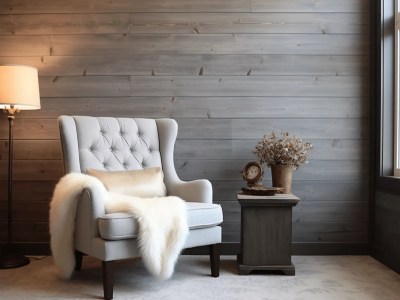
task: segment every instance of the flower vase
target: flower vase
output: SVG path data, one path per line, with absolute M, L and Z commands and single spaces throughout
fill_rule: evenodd
M 288 165 L 271 165 L 272 181 L 272 186 L 275 187 L 280 187 L 284 188 L 283 193 L 286 194 L 290 194 L 291 192 L 292 178 L 293 171 L 295 170 L 295 167 Z

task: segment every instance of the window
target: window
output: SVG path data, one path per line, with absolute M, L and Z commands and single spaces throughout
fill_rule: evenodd
M 400 177 L 400 43 L 400 15 L 399 11 L 400 7 L 400 0 L 396 0 L 395 3 L 395 65 L 395 85 L 394 118 L 394 164 L 394 176 Z
M 374 172 L 376 177 L 376 187 L 378 190 L 397 194 L 400 193 L 400 114 L 400 15 L 398 12 L 400 9 L 400 0 L 380 0 L 379 2 L 371 1 L 370 4 L 372 8 L 371 12 L 377 11 L 376 20 L 372 14 L 371 27 L 371 58 L 372 62 L 371 66 L 372 70 L 371 75 L 372 97 L 376 96 L 379 101 L 371 101 L 371 124 L 375 125 L 371 131 L 371 140 L 376 139 L 376 143 L 372 144 L 373 156 L 373 162 L 376 163 Z M 375 36 L 379 39 L 375 43 Z M 378 52 L 374 55 L 375 48 Z M 373 169 L 375 165 L 371 165 Z

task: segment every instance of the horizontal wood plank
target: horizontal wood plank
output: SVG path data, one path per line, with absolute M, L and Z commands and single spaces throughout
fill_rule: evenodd
M 166 14 L 152 13 L 132 13 L 131 18 L 130 31 L 134 33 L 195 33 L 199 34 L 210 33 L 292 33 L 335 34 L 351 34 L 364 33 L 368 32 L 368 27 L 364 25 L 368 23 L 368 13 L 172 13 Z
M 234 139 L 257 140 L 272 130 L 280 130 L 289 132 L 304 139 L 365 139 L 367 134 L 366 119 L 324 119 L 323 123 L 318 119 L 214 119 L 196 119 L 176 118 L 179 128 L 178 139 Z M 59 139 L 59 131 L 58 124 L 56 119 L 17 119 L 15 122 L 14 135 L 14 139 L 46 139 L 48 140 Z M 5 119 L 0 119 L 0 139 L 4 140 L 8 139 L 8 127 Z
M 59 179 L 63 174 L 63 165 L 61 160 L 13 160 L 13 181 L 54 181 Z M 8 161 L 1 160 L 0 163 L 0 180 L 7 180 L 8 176 L 8 171 L 7 167 Z
M 336 161 L 316 160 L 294 172 L 293 180 L 319 180 L 323 181 L 330 180 L 341 180 L 358 181 L 366 179 L 368 171 L 361 161 Z M 241 170 L 248 160 L 187 160 L 175 159 L 178 175 L 185 180 L 192 180 L 200 178 L 207 178 L 213 180 L 241 180 Z M 13 164 L 14 168 L 14 180 L 18 181 L 51 181 L 58 180 L 63 174 L 63 168 L 62 161 L 56 160 L 14 160 Z M 0 180 L 7 180 L 7 161 L 0 161 Z M 266 172 L 264 180 L 270 180 L 270 174 Z
M 130 0 L 108 1 L 86 0 L 70 0 L 66 6 L 63 0 L 51 0 L 42 1 L 38 4 L 33 5 L 29 2 L 15 2 L 15 0 L 4 0 L 4 4 L 0 8 L 0 13 L 4 14 L 13 13 L 23 14 L 26 13 L 69 13 L 92 12 L 124 12 L 128 11 L 133 12 L 250 12 L 258 12 L 262 11 L 267 12 L 349 12 L 368 11 L 369 7 L 369 2 L 365 0 L 342 0 L 338 1 L 324 0 L 316 2 L 312 0 L 308 0 L 299 2 L 294 2 L 290 0 L 285 0 L 277 2 L 257 0 L 233 1 L 224 0 L 218 1 L 205 0 L 201 1 L 193 1 L 189 3 L 185 0 L 156 0 L 150 1 Z
M 368 202 L 347 202 L 343 203 L 342 201 L 310 201 L 304 202 L 300 201 L 298 205 L 293 208 L 293 214 L 292 218 L 294 222 L 361 222 L 366 222 L 368 217 Z M 240 219 L 241 208 L 238 201 L 225 201 L 221 203 L 224 214 L 224 222 L 235 222 Z
M 254 149 L 259 140 L 178 140 L 175 146 L 175 157 L 181 159 L 240 159 L 255 160 Z M 346 140 L 336 139 L 334 140 L 307 140 L 313 144 L 313 149 L 309 156 L 309 160 L 363 160 L 368 158 L 368 141 L 364 140 Z
M 308 201 L 306 202 L 300 202 L 293 210 L 293 221 L 296 222 L 352 222 L 367 223 L 368 219 L 368 210 L 369 203 L 366 201 L 344 202 L 340 201 Z
M 102 98 L 42 98 L 42 107 L 41 111 L 24 112 L 24 116 L 31 118 L 55 118 L 62 114 L 83 114 L 96 115 L 103 114 L 107 115 L 114 114 L 121 116 L 132 117 L 136 116 L 152 118 L 168 117 L 173 118 L 245 118 L 249 119 L 260 118 L 264 119 L 271 118 L 306 118 L 336 118 L 340 119 L 363 118 L 368 116 L 368 100 L 363 98 L 333 98 L 315 97 L 311 98 L 289 97 L 167 97 L 157 96 L 155 97 L 124 97 Z M 265 107 L 265 109 L 256 109 L 259 107 Z
M 0 51 L 0 56 L 38 56 L 51 55 L 52 51 L 51 40 L 49 36 L 43 35 L 38 36 L 1 36 Z
M 179 0 L 154 0 L 150 1 L 134 0 L 103 1 L 93 0 L 69 0 L 66 6 L 65 0 L 43 0 L 33 3 L 29 1 L 3 0 L 0 9 L 0 14 L 7 14 L 11 13 L 15 14 L 36 13 L 79 13 L 105 12 L 109 13 L 114 12 L 249 12 L 251 7 L 251 0 L 222 0 L 218 1 L 210 0 L 195 1 Z
M 13 222 L 43 222 L 44 220 L 48 220 L 49 216 L 49 203 L 45 201 L 39 201 L 33 202 L 28 199 L 24 201 L 13 202 Z M 7 220 L 7 201 L 0 201 L 0 220 Z
M 354 181 L 360 181 L 367 180 L 368 176 L 368 169 L 364 161 L 350 161 L 344 160 L 340 161 L 316 160 L 312 160 L 308 165 L 302 166 L 293 173 L 293 180 L 332 181 L 336 180 L 341 181 L 345 180 Z M 185 180 L 194 180 L 200 178 L 206 178 L 212 180 L 242 180 L 241 170 L 249 160 L 188 160 L 176 159 L 175 162 L 178 175 Z M 264 176 L 265 181 L 271 180 L 271 174 L 267 171 Z
M 324 97 L 327 93 L 334 94 L 338 97 L 352 97 L 357 96 L 366 88 L 361 77 L 349 76 L 290 76 L 290 78 L 285 76 L 247 76 L 243 77 L 233 76 L 198 76 L 194 77 L 188 76 L 131 76 L 131 96 L 296 96 L 300 94 L 304 96 L 317 97 Z
M 343 223 L 329 222 L 297 222 L 293 224 L 293 242 L 340 242 L 347 241 L 367 243 L 368 239 L 368 230 L 366 222 L 347 222 Z
M 330 181 L 325 181 L 295 180 L 298 179 L 297 172 L 294 176 L 294 180 L 292 183 L 292 192 L 299 197 L 302 202 L 309 201 L 339 201 L 350 202 L 359 201 L 367 203 L 369 201 L 368 192 L 368 181 L 361 181 L 357 182 L 353 181 L 344 181 L 340 180 Z M 214 194 L 214 201 L 221 203 L 225 201 L 237 201 L 236 196 L 236 192 L 240 191 L 242 187 L 246 186 L 246 182 L 240 178 L 237 180 L 211 180 Z M 266 176 L 262 184 L 267 187 L 272 187 L 270 176 Z M 270 169 L 266 168 L 265 173 L 271 173 Z
M 368 13 L 363 13 L 238 13 L 171 13 L 167 14 L 153 13 L 118 13 L 82 14 L 78 13 L 70 14 L 20 14 L 0 15 L 0 35 L 26 35 L 49 34 L 88 34 L 131 33 L 194 33 L 198 34 L 211 33 L 297 33 L 328 34 L 356 34 L 368 32 Z
M 130 96 L 130 81 L 129 76 L 78 76 L 72 77 L 56 76 L 54 77 L 40 77 L 39 81 L 40 87 L 40 92 L 42 97 L 63 97 L 67 96 L 71 97 L 76 96 L 80 97 L 91 96 Z
M 340 223 L 330 222 L 326 223 L 314 222 L 297 222 L 293 223 L 292 242 L 302 242 L 327 243 L 349 241 L 366 243 L 368 234 L 366 225 L 364 222 L 360 223 L 352 222 Z M 222 230 L 223 240 L 226 242 L 240 242 L 240 223 L 223 223 Z
M 111 56 L 106 59 L 102 56 L 54 56 L 32 57 L 0 57 L 0 64 L 22 64 L 37 67 L 41 76 L 74 76 L 93 75 L 99 76 L 110 75 L 130 75 L 153 76 L 167 75 L 178 76 L 221 76 L 225 75 L 236 76 L 285 75 L 329 75 L 334 76 L 347 75 L 360 76 L 368 72 L 368 56 L 358 55 L 265 55 L 228 55 L 210 54 L 160 55 L 141 54 L 136 55 L 125 55 Z
M 116 115 L 120 117 L 171 118 L 246 118 L 250 119 L 259 118 L 305 118 L 336 118 L 340 119 L 359 118 L 364 118 L 368 116 L 368 100 L 363 98 L 335 98 L 315 97 L 311 98 L 295 97 L 179 97 L 146 96 L 142 97 L 92 97 L 88 98 L 72 97 L 49 98 L 41 97 L 41 110 L 23 112 L 23 118 L 57 118 L 60 114 L 77 115 L 88 115 L 105 116 Z M 256 107 L 266 107 L 262 111 Z
M 49 226 L 46 220 L 42 222 L 13 222 L 13 229 L 14 232 L 13 237 L 13 242 L 17 243 L 22 242 L 26 243 L 35 242 L 49 242 L 50 240 L 49 230 Z M 0 222 L 0 241 L 7 241 L 7 224 L 4 222 Z
M 52 36 L 52 55 L 60 56 L 71 55 L 118 55 L 145 54 L 296 54 L 319 55 L 368 55 L 368 37 L 364 35 L 356 35 L 348 34 L 344 35 L 312 34 L 127 34 L 108 34 L 106 35 L 58 35 Z M 8 37 L 23 40 L 23 36 Z M 0 55 L 3 53 L 0 47 Z
M 59 139 L 59 130 L 58 125 L 56 119 L 26 119 L 20 117 L 26 112 L 24 111 L 16 117 L 14 122 L 13 133 L 14 140 L 22 139 L 23 140 L 37 140 L 35 139 L 44 140 L 42 139 L 50 140 Z M 0 140 L 8 140 L 8 121 L 4 115 L 4 118 L 0 118 Z
M 337 97 L 356 97 L 367 90 L 366 81 L 361 77 L 351 76 L 237 76 L 112 76 L 57 76 L 53 77 L 40 77 L 40 91 L 42 97 L 93 97 L 128 96 L 222 96 L 273 96 L 294 97 L 300 95 L 314 97 L 324 97 L 327 93 L 333 94 Z
M 369 10 L 369 1 L 365 0 L 325 0 L 315 1 L 311 0 L 297 1 L 288 0 L 272 1 L 256 0 L 252 0 L 251 5 L 252 12 L 357 12 L 361 11 L 368 12 Z
M 255 156 L 252 151 L 259 140 L 178 140 L 175 146 L 175 157 L 179 159 L 241 159 L 254 160 Z M 364 140 L 344 140 L 339 139 L 335 140 L 309 140 L 313 145 L 314 148 L 308 157 L 312 160 L 316 159 L 319 160 L 364 160 L 368 158 L 368 141 Z M 61 160 L 61 144 L 59 140 L 16 140 L 14 143 L 14 159 L 21 160 Z M 0 140 L 0 160 L 8 160 L 8 140 Z
M 332 181 L 326 181 L 294 180 L 292 184 L 292 191 L 303 201 L 353 201 L 368 202 L 368 182 L 342 181 L 338 180 Z M 55 185 L 57 181 L 15 181 L 13 185 L 14 191 L 14 197 L 15 201 L 25 201 L 29 198 L 29 201 L 50 201 L 51 196 Z M 237 180 L 231 180 L 227 181 L 221 180 L 212 180 L 214 195 L 214 201 L 220 203 L 226 201 L 236 201 L 235 193 L 247 184 L 240 178 Z M 0 182 L 0 189 L 4 192 L 2 197 L 3 201 L 7 196 L 7 182 L 4 180 Z M 266 176 L 263 182 L 264 186 L 272 186 L 270 176 Z M 266 169 L 265 172 L 270 174 L 270 169 Z
M 244 119 L 192 119 L 176 118 L 179 128 L 178 139 L 240 139 L 247 140 L 259 139 L 272 130 L 278 130 L 290 132 L 290 134 L 295 135 L 304 139 L 366 139 L 368 130 L 366 119 L 325 119 L 322 121 L 318 119 Z
M 24 202 L 28 201 L 33 203 L 36 202 L 42 202 L 44 201 L 48 203 L 50 202 L 54 188 L 57 182 L 58 181 L 13 181 L 13 203 L 18 204 L 16 203 Z M 1 201 L 6 201 L 7 197 L 7 181 L 3 179 L 0 183 L 1 197 Z
M 127 33 L 129 30 L 129 21 L 130 17 L 129 13 L 87 14 L 81 14 L 35 14 L 13 15 L 0 15 L 0 35 L 35 35 L 58 34 L 98 34 L 121 33 Z
M 13 144 L 13 159 L 20 160 L 61 160 L 61 145 L 60 141 L 56 140 L 16 140 Z M 0 140 L 0 160 L 8 160 L 8 140 Z

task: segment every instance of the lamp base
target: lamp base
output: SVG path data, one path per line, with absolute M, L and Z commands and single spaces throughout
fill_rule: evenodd
M 29 264 L 30 262 L 29 258 L 28 258 L 21 254 L 12 246 L 5 246 L 2 250 L 0 254 L 0 269 L 9 269 L 18 268 Z

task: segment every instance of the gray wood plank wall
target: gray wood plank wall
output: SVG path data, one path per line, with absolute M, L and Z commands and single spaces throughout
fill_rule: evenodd
M 234 193 L 244 185 L 240 172 L 245 163 L 255 158 L 251 152 L 259 138 L 274 129 L 286 130 L 312 142 L 315 147 L 308 164 L 294 173 L 293 190 L 303 201 L 294 209 L 293 242 L 328 243 L 367 243 L 368 187 L 368 131 L 369 9 L 367 0 L 276 1 L 250 0 L 166 0 L 143 1 L 138 0 L 101 1 L 91 0 L 48 0 L 36 1 L 2 0 L 0 4 L 0 64 L 26 64 L 39 68 L 42 107 L 41 111 L 23 111 L 15 120 L 14 203 L 15 240 L 19 242 L 48 243 L 48 207 L 53 187 L 63 173 L 56 117 L 62 114 L 132 117 L 174 117 L 180 125 L 175 155 L 177 170 L 182 179 L 209 178 L 213 183 L 215 201 L 222 204 L 224 211 L 223 242 L 239 242 L 240 212 Z M 0 242 L 6 237 L 5 212 L 7 165 L 7 122 L 5 116 L 0 119 Z M 268 169 L 264 184 L 271 185 Z
M 400 274 L 400 259 L 399 255 L 400 251 L 400 234 L 399 230 L 400 222 L 400 195 L 386 192 L 378 188 L 375 195 L 374 230 L 372 249 L 373 256 Z

